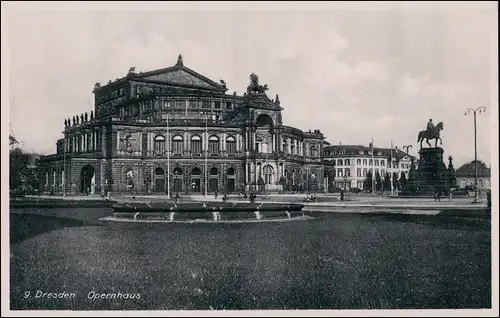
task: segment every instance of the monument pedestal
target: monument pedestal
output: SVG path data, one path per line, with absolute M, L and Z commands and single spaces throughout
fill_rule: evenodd
M 439 147 L 433 148 L 423 148 L 419 150 L 420 160 L 418 168 L 416 172 L 414 183 L 416 195 L 434 195 L 437 191 L 447 192 L 447 170 L 443 160 L 443 149 Z

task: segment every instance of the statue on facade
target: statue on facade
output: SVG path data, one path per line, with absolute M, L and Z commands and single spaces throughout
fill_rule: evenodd
M 80 116 L 80 123 L 83 123 L 84 121 L 84 117 L 82 113 Z
M 267 84 L 263 85 L 260 85 L 258 76 L 254 73 L 253 73 L 249 76 L 250 78 L 250 83 L 247 88 L 247 92 L 248 94 L 255 93 L 262 93 L 260 94 L 266 93 L 264 92 L 268 90 L 268 88 Z
M 226 82 L 224 80 L 220 79 L 220 83 L 225 89 L 226 87 Z
M 425 139 L 430 148 L 431 147 L 432 147 L 430 143 L 429 142 L 430 139 L 435 139 L 435 147 L 437 147 L 437 143 L 439 139 L 442 145 L 442 140 L 440 137 L 440 131 L 443 130 L 443 122 L 439 122 L 438 124 L 434 126 L 434 125 L 431 118 L 427 124 L 427 126 L 426 130 L 421 131 L 418 133 L 418 137 L 417 142 L 420 142 L 420 148 L 423 148 L 422 145 L 423 140 Z
M 84 117 L 86 123 L 88 120 L 88 114 L 86 111 Z
M 76 120 L 74 115 L 72 118 L 73 122 L 73 126 L 74 125 L 76 124 Z
M 93 115 L 93 111 L 91 111 L 90 114 L 90 120 L 93 120 L 94 116 Z
M 100 82 L 96 82 L 94 86 L 94 89 L 97 89 L 101 87 L 101 86 Z
M 130 67 L 128 73 L 128 75 L 135 74 L 135 67 Z
M 279 99 L 279 95 L 277 94 L 276 93 L 275 103 L 279 105 L 280 103 Z
M 179 54 L 178 59 L 176 65 L 179 66 L 183 66 L 183 59 L 181 54 Z
M 75 116 L 76 122 L 77 126 L 79 123 L 79 119 L 78 115 Z
M 67 127 L 68 127 L 67 119 L 65 119 L 64 122 L 64 126 Z

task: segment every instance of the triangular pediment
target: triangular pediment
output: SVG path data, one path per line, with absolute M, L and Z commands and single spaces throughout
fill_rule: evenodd
M 166 69 L 142 74 L 141 78 L 144 80 L 149 81 L 159 82 L 167 84 L 201 88 L 206 89 L 222 91 L 226 91 L 225 87 L 185 67 L 173 67 Z

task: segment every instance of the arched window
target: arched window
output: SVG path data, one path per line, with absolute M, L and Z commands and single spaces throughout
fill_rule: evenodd
M 165 139 L 163 136 L 159 135 L 154 138 L 154 156 L 162 156 L 165 152 Z
M 344 165 L 343 164 L 343 160 L 342 159 L 338 159 L 337 165 L 340 166 Z
M 385 166 L 385 161 L 383 160 L 381 160 L 381 166 Z
M 375 160 L 375 166 L 379 166 L 379 160 Z
M 367 160 L 365 159 L 363 159 L 363 165 L 367 166 L 365 165 L 367 165 Z
M 373 162 L 371 158 L 369 161 L 369 165 L 372 166 L 373 164 Z
M 357 159 L 357 165 L 361 165 L 361 159 Z
M 201 169 L 197 167 L 196 167 L 192 169 L 191 175 L 194 176 L 201 176 Z
M 234 168 L 229 168 L 227 171 L 227 176 L 233 176 L 235 175 L 235 171 Z
M 345 159 L 345 166 L 349 166 L 350 164 L 350 159 Z
M 219 139 L 217 136 L 213 135 L 209 137 L 208 145 L 208 149 L 210 154 L 217 154 L 219 151 Z
M 271 184 L 273 181 L 273 175 L 274 169 L 269 165 L 267 165 L 263 167 L 263 175 L 265 184 Z
M 183 172 L 181 168 L 177 167 L 173 170 L 174 177 L 175 176 L 182 176 Z
M 284 153 L 288 153 L 288 139 L 284 138 L 286 139 L 283 139 L 283 151 Z
M 218 169 L 214 167 L 210 169 L 209 172 L 210 176 L 217 176 L 218 174 Z
M 226 148 L 227 154 L 232 155 L 234 155 L 236 152 L 236 141 L 234 137 L 230 136 L 229 135 L 226 139 Z
M 387 167 L 390 168 L 391 168 L 391 164 L 392 163 L 388 162 Z
M 178 135 L 177 135 L 172 138 L 172 153 L 177 154 L 182 154 L 183 148 L 183 140 L 182 136 Z
M 192 154 L 201 154 L 202 152 L 202 140 L 200 136 L 196 135 L 195 135 L 191 137 L 191 146 L 190 144 Z

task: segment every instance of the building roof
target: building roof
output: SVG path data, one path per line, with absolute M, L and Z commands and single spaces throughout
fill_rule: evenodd
M 331 155 L 336 156 L 332 153 L 336 151 L 338 156 L 338 151 L 343 151 L 342 156 L 365 156 L 371 154 L 372 148 L 368 146 L 358 145 L 331 145 L 324 148 L 327 153 L 330 152 L 330 157 Z M 407 156 L 416 159 L 416 158 L 401 150 L 396 147 L 391 150 L 390 148 L 382 148 L 374 147 L 374 157 L 391 157 L 391 153 L 394 160 L 398 161 Z
M 148 82 L 174 85 L 179 86 L 193 87 L 201 89 L 218 91 L 223 92 L 227 91 L 226 85 L 222 80 L 220 84 L 190 69 L 183 64 L 181 55 L 179 58 L 176 65 L 156 70 L 136 73 L 133 67 L 131 69 L 126 77 L 116 80 L 119 81 L 125 79 Z M 97 91 L 114 83 L 113 81 L 104 86 L 96 86 L 95 90 Z
M 469 163 L 467 163 L 463 165 L 455 171 L 455 172 L 456 177 L 475 177 L 475 162 L 474 160 Z M 491 177 L 491 169 L 486 166 L 483 162 L 479 161 L 477 163 L 478 177 L 487 177 L 487 178 Z

